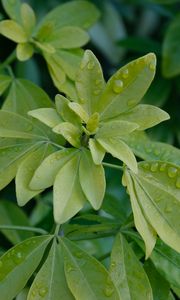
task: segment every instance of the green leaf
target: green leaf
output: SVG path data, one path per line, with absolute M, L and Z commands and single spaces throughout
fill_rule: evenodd
M 145 160 L 158 160 L 170 162 L 179 165 L 180 163 L 180 150 L 173 146 L 168 144 L 154 141 L 149 138 L 148 137 L 144 132 L 138 132 L 136 131 L 122 138 L 133 151 L 135 155 Z
M 110 138 L 117 139 L 117 140 L 121 139 L 124 135 L 127 135 L 137 129 L 139 129 L 139 125 L 136 123 L 126 121 L 122 120 L 115 120 L 102 124 L 96 135 L 96 138 L 99 139 L 107 140 Z
M 70 148 L 68 149 L 64 149 L 56 152 L 52 154 L 45 158 L 38 168 L 35 171 L 31 181 L 29 187 L 35 190 L 41 189 L 45 189 L 53 185 L 56 176 L 59 170 L 74 156 L 77 151 L 77 150 Z
M 86 125 L 86 129 L 91 133 L 89 134 L 95 134 L 97 132 L 99 125 L 99 114 L 95 112 L 95 113 L 91 115 L 91 116 L 88 120 Z
M 101 96 L 99 100 L 98 110 L 97 110 L 100 114 L 100 119 L 104 120 L 115 117 L 120 114 L 125 112 L 137 105 L 140 101 L 144 95 L 151 83 L 154 77 L 156 65 L 156 56 L 152 53 L 148 54 L 135 60 L 129 63 L 116 72 L 109 80 L 104 91 Z
M 53 132 L 58 133 L 56 134 L 61 134 L 71 145 L 77 148 L 79 148 L 81 146 L 80 141 L 80 135 L 81 133 L 79 129 L 75 126 L 69 122 L 64 122 L 60 124 L 59 124 L 53 128 Z
M 88 115 L 81 105 L 77 103 L 71 102 L 70 101 L 68 105 L 73 112 L 74 110 L 74 112 L 80 119 L 86 123 L 87 123 L 89 118 Z
M 1 265 L 0 272 L 0 292 L 2 300 L 11 300 L 22 290 L 33 273 L 39 264 L 43 256 L 45 249 L 50 241 L 52 237 L 50 236 L 46 236 L 34 237 L 29 239 L 19 244 L 12 248 L 3 255 L 0 260 Z
M 29 113 L 27 114 L 37 119 L 48 126 L 52 128 L 56 126 L 57 125 L 62 122 L 62 118 L 61 120 L 60 116 L 54 108 L 40 108 L 38 109 L 27 112 Z
M 168 299 L 169 291 L 170 291 L 170 287 L 168 283 L 157 271 L 155 267 L 151 261 L 149 259 L 147 262 L 146 260 L 144 267 L 149 279 L 153 292 L 153 300 L 161 300 Z
M 170 119 L 169 114 L 159 108 L 155 106 L 143 104 L 140 104 L 127 112 L 120 115 L 115 118 L 115 120 L 123 120 L 128 122 L 132 122 L 137 124 L 140 126 L 136 129 L 139 130 L 144 130 L 148 128 L 152 127 L 160 123 L 160 122 Z
M 20 0 L 13 0 L 15 1 L 9 0 L 3 0 L 1 1 L 4 8 L 9 17 L 14 20 L 18 22 L 21 20 L 20 10 L 21 4 Z
M 156 233 L 154 229 L 145 217 L 142 209 L 138 201 L 138 199 L 137 194 L 134 188 L 133 181 L 130 175 L 126 170 L 125 172 L 122 179 L 122 181 L 123 185 L 128 187 L 127 188 L 128 193 L 130 196 L 131 204 L 133 212 L 135 225 L 139 233 L 143 239 L 146 247 L 146 258 L 148 258 L 152 252 L 153 249 L 156 243 Z
M 47 143 L 42 145 L 37 149 L 29 154 L 26 159 L 23 160 L 18 169 L 16 176 L 16 191 L 17 201 L 20 206 L 24 205 L 31 199 L 36 195 L 42 192 L 42 190 L 31 190 L 29 186 L 31 180 L 33 176 L 35 171 L 46 157 L 54 151 L 53 147 Z
M 178 219 L 178 215 L 180 212 L 180 201 L 179 203 L 180 195 L 180 183 L 179 178 L 180 170 L 178 166 L 173 165 L 169 163 L 160 162 L 154 161 L 156 162 L 142 162 L 138 164 L 139 169 L 138 174 L 134 174 L 130 171 L 125 170 L 125 176 L 126 178 L 128 173 L 132 180 L 134 194 L 136 194 L 136 199 L 138 203 L 142 210 L 143 214 L 145 218 L 150 224 L 154 229 L 162 240 L 170 246 L 177 251 L 180 251 L 180 225 Z M 134 197 L 131 190 L 128 188 L 130 195 L 131 200 Z M 127 186 L 130 184 L 126 181 Z
M 103 147 L 94 139 L 90 138 L 89 141 L 89 148 L 91 152 L 92 158 L 95 164 L 100 165 L 104 157 L 105 153 L 105 151 Z
M 55 49 L 69 49 L 81 47 L 85 45 L 89 40 L 89 36 L 88 35 L 85 31 L 78 27 L 72 26 L 66 26 L 54 31 L 53 31 L 51 35 L 47 35 L 46 39 L 43 39 L 43 42 L 44 41 L 51 44 Z
M 109 139 L 105 138 L 106 139 L 100 138 L 97 139 L 97 140 L 102 147 L 109 153 L 114 157 L 118 158 L 119 159 L 125 163 L 128 167 L 136 173 L 137 171 L 137 164 L 136 159 L 133 153 L 129 147 L 121 140 L 113 137 L 112 138 L 110 137 Z
M 179 280 L 180 274 L 180 254 L 162 242 L 163 241 L 158 240 L 155 248 L 151 255 L 150 259 L 151 259 L 159 273 L 172 285 L 173 285 L 178 288 L 180 288 L 180 284 Z
M 0 74 L 0 96 L 4 93 L 9 86 L 11 82 L 11 77 L 6 75 Z
M 39 108 L 52 107 L 53 105 L 48 95 L 39 87 L 30 81 L 29 80 L 21 79 L 14 79 L 12 83 L 9 93 L 3 105 L 2 109 L 4 110 L 13 111 L 20 114 L 21 115 L 25 115 L 27 118 L 27 112 L 31 110 Z
M 64 254 L 65 272 L 67 282 L 70 289 L 75 298 L 79 300 L 101 300 L 99 299 L 107 300 L 120 300 L 117 290 L 112 281 L 109 274 L 102 264 L 73 243 L 66 238 L 60 240 L 63 247 Z
M 104 197 L 106 185 L 104 170 L 103 166 L 101 165 L 95 165 L 92 159 L 92 157 L 90 151 L 84 148 L 81 157 L 79 169 L 79 177 L 81 186 L 83 191 L 89 202 L 90 202 L 94 209 L 98 210 L 101 206 Z
M 79 125 L 81 123 L 80 119 L 77 115 L 69 106 L 70 102 L 71 103 L 68 99 L 63 96 L 59 94 L 57 96 L 56 94 L 55 100 L 56 108 L 58 112 L 64 121 L 69 122 L 75 125 Z
M 137 258 L 135 254 L 126 240 L 121 234 L 118 234 L 115 240 L 112 251 L 111 258 L 110 272 L 112 280 L 117 288 L 119 293 L 120 299 L 142 300 L 146 299 L 153 300 L 152 290 L 147 276 L 141 264 Z
M 177 75 L 180 74 L 180 61 L 179 57 L 180 47 L 180 15 L 177 15 L 172 22 L 169 27 L 165 36 L 163 44 L 163 54 L 162 69 L 164 76 L 169 78 Z
M 31 139 L 36 138 L 41 139 L 43 138 L 42 131 L 36 126 L 32 123 L 32 121 L 22 116 L 9 111 L 1 110 L 0 113 L 0 137 L 4 137 L 17 138 Z
M 27 42 L 27 36 L 24 30 L 19 24 L 12 20 L 5 20 L 0 22 L 0 34 L 1 34 L 13 41 L 17 43 L 23 43 Z
M 10 225 L 25 226 L 29 226 L 29 222 L 27 217 L 23 211 L 22 209 L 21 209 L 15 204 L 13 202 L 1 200 L 0 203 L 0 216 L 1 214 L 0 223 L 2 225 Z M 32 233 L 27 231 L 11 230 L 5 230 L 1 229 L 1 231 L 8 239 L 11 243 L 16 244 L 32 236 L 33 235 Z
M 77 74 L 76 81 L 76 87 L 78 95 L 80 100 L 79 101 L 80 103 L 89 115 L 89 116 L 95 112 L 97 111 L 98 102 L 103 90 L 104 90 L 105 84 L 101 67 L 99 62 L 95 56 L 90 50 L 86 50 L 84 54 L 83 58 L 81 62 L 80 68 Z
M 62 252 L 61 245 L 56 243 L 56 240 L 54 240 L 51 248 L 47 258 L 39 272 L 37 274 L 29 291 L 27 299 L 28 300 L 34 299 L 39 300 L 43 299 L 45 300 L 56 299 L 60 299 L 73 300 L 74 298 L 69 289 L 67 285 L 65 276 L 64 271 L 63 256 Z
M 91 3 L 87 1 L 83 1 L 79 0 L 77 1 L 73 1 L 58 6 L 54 9 L 48 14 L 45 17 L 40 24 L 37 33 L 37 37 L 40 38 L 52 33 L 54 31 L 66 26 L 78 26 L 78 27 L 86 29 L 90 27 L 95 23 L 99 16 L 99 12 L 95 6 Z
M 31 34 L 35 26 L 36 22 L 36 17 L 34 12 L 32 8 L 26 3 L 22 3 L 21 8 L 21 16 L 22 24 L 24 29 L 28 35 L 32 35 Z
M 26 156 L 28 153 L 37 147 L 36 143 L 32 142 L 28 140 L 4 139 L 0 139 L 0 189 L 2 189 L 7 185 L 9 184 L 11 180 L 15 177 L 17 170 L 18 167 L 21 162 Z
M 43 52 L 43 55 L 47 63 L 47 65 L 50 75 L 51 76 L 55 86 L 57 87 L 57 89 L 61 91 L 61 85 L 65 82 L 66 78 L 66 76 L 64 70 L 62 69 L 61 62 L 61 58 L 59 61 L 59 58 L 57 54 L 56 53 L 52 55 L 53 54 Z
M 60 170 L 57 175 L 55 179 L 54 186 L 54 217 L 56 222 L 61 224 L 67 221 L 72 217 L 78 212 L 79 212 L 84 205 L 85 201 L 86 200 L 79 182 L 79 178 L 78 174 L 80 157 L 78 151 L 75 156 L 68 161 Z
M 34 52 L 34 47 L 29 43 L 21 43 L 17 45 L 16 52 L 17 58 L 21 61 L 25 61 L 31 58 Z

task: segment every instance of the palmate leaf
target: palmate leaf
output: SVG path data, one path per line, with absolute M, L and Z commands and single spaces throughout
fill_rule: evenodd
M 145 160 L 158 160 L 165 161 L 179 165 L 180 163 L 180 150 L 173 146 L 165 143 L 159 142 L 154 141 L 149 138 L 145 132 L 140 132 L 137 131 L 133 132 L 129 135 L 122 137 L 122 138 L 133 151 L 135 155 Z
M 79 169 L 80 155 L 79 150 L 59 171 L 55 179 L 54 186 L 54 218 L 57 223 L 63 223 L 70 219 L 73 216 L 82 209 L 86 200 L 85 196 L 83 193 L 79 180 Z
M 152 290 L 147 276 L 141 264 L 138 260 L 135 254 L 126 240 L 121 234 L 118 234 L 115 240 L 112 251 L 111 256 L 110 274 L 113 281 L 118 290 L 119 295 L 120 299 L 137 300 L 145 299 L 149 300 L 153 300 Z
M 52 238 L 53 237 L 49 235 L 45 236 L 35 237 L 28 239 L 12 248 L 3 255 L 0 259 L 0 292 L 2 300 L 11 300 L 22 290 L 33 273 L 39 264 L 43 256 L 45 249 Z
M 104 170 L 103 166 L 101 165 L 95 165 L 92 159 L 92 157 L 90 151 L 84 148 L 82 152 L 79 169 L 79 178 L 82 189 L 89 202 L 90 202 L 94 209 L 98 210 L 101 206 L 104 197 L 106 185 Z
M 0 200 L 0 216 L 1 214 L 0 223 L 2 225 L 11 225 L 26 226 L 30 226 L 29 221 L 26 215 L 17 205 L 12 202 L 3 200 Z M 6 230 L 1 229 L 1 231 L 11 243 L 16 244 L 28 238 L 33 236 L 34 235 L 30 232 L 26 231 L 12 230 Z
M 121 300 L 118 294 L 118 292 L 110 277 L 109 273 L 107 271 L 101 263 L 81 249 L 72 242 L 65 238 L 59 240 L 63 248 L 64 256 L 64 260 L 65 274 L 68 285 L 72 293 L 76 299 L 81 300 L 87 299 L 88 300 L 97 300 L 101 299 L 106 300 L 106 299 L 113 300 Z
M 23 79 L 14 79 L 12 82 L 8 95 L 2 107 L 3 110 L 7 110 L 13 112 L 23 115 L 27 117 L 27 112 L 34 109 L 40 108 L 53 107 L 53 104 L 50 99 L 48 95 L 39 87 L 30 81 Z
M 55 148 L 47 143 L 40 146 L 34 151 L 30 153 L 29 154 L 21 163 L 18 168 L 15 181 L 16 183 L 16 191 L 17 201 L 20 206 L 21 206 L 25 205 L 28 201 L 36 195 L 42 192 L 42 190 L 32 190 L 29 188 L 29 184 L 33 176 L 35 171 L 44 159 L 50 154 L 55 151 Z
M 145 219 L 154 229 L 163 241 L 177 251 L 180 252 L 180 224 L 178 219 L 178 215 L 180 212 L 180 201 L 179 203 L 180 195 L 180 182 L 179 178 L 180 171 L 178 166 L 173 165 L 169 163 L 159 162 L 142 162 L 138 164 L 139 170 L 138 174 L 136 175 L 126 169 L 124 176 L 124 182 L 127 186 L 130 196 L 131 202 L 136 202 L 141 209 L 143 215 Z M 143 228 L 138 228 L 138 230 L 144 239 L 142 232 Z M 130 186 L 130 179 L 131 181 L 131 189 Z M 148 241 L 149 239 L 147 236 L 146 238 Z
M 0 74 L 0 95 L 2 95 L 6 90 L 10 84 L 11 82 L 11 77 L 7 75 Z
M 56 242 L 55 238 L 52 245 L 47 258 L 42 267 L 36 276 L 30 289 L 28 295 L 27 300 L 35 299 L 38 300 L 44 299 L 45 300 L 53 300 L 62 299 L 71 300 L 75 299 L 68 288 L 64 272 L 64 266 L 63 259 L 62 246 Z
M 109 80 L 99 100 L 98 110 L 97 110 L 100 114 L 100 120 L 104 121 L 104 120 L 115 117 L 120 114 L 126 112 L 136 106 L 140 101 L 144 95 L 151 83 L 154 77 L 156 65 L 156 56 L 152 53 L 147 54 L 147 55 L 129 63 L 116 72 Z

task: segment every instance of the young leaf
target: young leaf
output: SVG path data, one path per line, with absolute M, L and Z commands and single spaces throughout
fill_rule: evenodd
M 31 180 L 35 171 L 44 159 L 45 158 L 54 151 L 54 149 L 51 145 L 45 144 L 43 144 L 37 149 L 29 154 L 26 159 L 23 160 L 18 169 L 16 176 L 16 193 L 18 204 L 21 206 L 25 205 L 28 201 L 41 192 L 43 191 L 41 190 L 31 190 L 29 186 Z
M 169 78 L 177 75 L 180 74 L 180 61 L 179 57 L 180 45 L 180 15 L 177 15 L 174 19 L 170 25 L 166 34 L 165 37 L 163 44 L 163 55 L 162 68 L 164 76 Z
M 115 118 L 115 120 L 122 120 L 135 123 L 139 125 L 140 126 L 136 129 L 139 130 L 144 130 L 148 128 L 152 127 L 158 124 L 163 121 L 167 120 L 170 118 L 168 114 L 166 112 L 155 106 L 143 104 L 140 104 L 127 112 L 120 115 Z
M 11 300 L 22 290 L 33 273 L 39 264 L 43 256 L 45 249 L 50 241 L 52 237 L 49 235 L 47 236 L 33 237 L 19 244 L 12 248 L 3 255 L 0 260 L 0 288 L 1 300 Z
M 38 109 L 27 112 L 29 113 L 27 114 L 37 119 L 48 126 L 52 128 L 56 126 L 57 125 L 62 122 L 62 118 L 61 120 L 60 116 L 54 108 L 40 108 Z
M 132 149 L 136 156 L 137 156 L 145 160 L 157 160 L 170 162 L 175 164 L 178 165 L 180 164 L 180 150 L 175 147 L 171 145 L 159 142 L 153 141 L 149 139 L 145 132 L 140 132 L 136 131 L 129 135 L 122 137 L 122 138 L 128 145 Z
M 92 159 L 92 158 L 91 154 L 89 150 L 83 149 L 83 151 L 81 157 L 79 169 L 79 177 L 81 186 L 83 191 L 89 202 L 90 202 L 94 209 L 98 210 L 101 206 L 104 197 L 106 185 L 104 170 L 103 166 L 101 165 L 95 165 Z
M 0 139 L 0 189 L 2 189 L 7 185 L 9 184 L 11 180 L 15 177 L 17 170 L 18 167 L 22 160 L 26 157 L 29 152 L 33 150 L 37 147 L 36 143 L 32 142 L 28 140 L 18 140 L 18 143 L 16 139 Z
M 20 10 L 21 4 L 20 0 L 13 0 L 15 1 L 9 0 L 3 0 L 1 1 L 4 8 L 9 17 L 14 20 L 18 22 L 21 20 Z
M 23 28 L 19 24 L 12 20 L 5 20 L 0 22 L 0 34 L 1 34 L 13 41 L 17 43 L 26 43 L 27 41 L 27 36 Z
M 40 270 L 36 276 L 30 289 L 28 295 L 27 300 L 35 299 L 38 300 L 44 299 L 45 300 L 55 300 L 60 299 L 69 300 L 73 300 L 74 298 L 69 289 L 67 285 L 65 276 L 64 271 L 62 248 L 60 244 L 57 244 L 56 240 L 54 239 L 51 249 L 45 262 Z
M 100 119 L 104 120 L 115 117 L 121 113 L 124 113 L 138 104 L 144 95 L 151 83 L 154 77 L 156 65 L 156 56 L 152 53 L 150 53 L 145 56 L 131 62 L 123 67 L 112 76 L 109 80 L 104 91 L 99 100 L 98 110 L 97 110 L 100 114 Z
M 7 110 L 12 112 L 12 111 L 25 116 L 27 117 L 27 112 L 34 109 L 41 108 L 49 107 L 53 107 L 53 104 L 48 95 L 39 87 L 30 81 L 29 80 L 21 79 L 14 79 L 12 83 L 9 93 L 2 107 L 3 110 Z
M 140 162 L 139 165 L 139 171 L 137 175 L 130 172 L 129 173 L 132 179 L 134 190 L 137 196 L 137 200 L 142 210 L 144 215 L 147 220 L 156 231 L 162 240 L 170 246 L 177 251 L 180 251 L 180 228 L 178 220 L 178 215 L 180 212 L 179 192 L 180 183 L 179 178 L 180 171 L 178 166 L 174 166 L 170 164 L 166 164 L 159 162 Z
M 94 163 L 98 165 L 101 164 L 105 154 L 105 151 L 103 147 L 99 144 L 97 140 L 90 138 L 89 141 L 89 147 Z
M 137 123 L 127 122 L 129 121 L 115 120 L 103 124 L 99 129 L 97 133 L 96 134 L 96 138 L 98 139 L 102 139 L 107 140 L 111 138 L 119 140 L 125 135 L 127 135 L 137 129 L 139 129 L 139 127 Z
M 80 132 L 78 128 L 72 124 L 68 122 L 61 122 L 63 123 L 59 124 L 53 128 L 53 132 L 58 133 L 56 134 L 61 134 L 71 145 L 77 148 L 79 148 L 81 144 L 80 143 Z
M 72 102 L 69 102 L 68 106 L 69 106 L 72 111 L 83 121 L 86 123 L 87 123 L 89 118 L 87 113 L 80 104 Z
M 29 43 L 20 43 L 17 45 L 16 52 L 17 58 L 21 61 L 25 61 L 31 58 L 34 52 L 34 47 Z
M 2 225 L 12 225 L 25 226 L 29 226 L 29 222 L 27 217 L 23 211 L 22 209 L 21 209 L 15 204 L 13 202 L 1 200 L 0 203 L 0 216 L 1 214 L 0 223 Z M 33 234 L 31 232 L 25 231 L 13 230 L 9 230 L 1 229 L 1 231 L 11 243 L 16 244 L 30 237 L 32 237 Z
M 121 160 L 132 170 L 136 173 L 137 173 L 137 164 L 136 159 L 132 151 L 131 150 L 122 140 L 113 138 L 109 138 L 108 141 L 105 137 L 105 139 L 101 138 L 97 138 L 97 140 L 102 147 L 109 153 L 113 156 Z
M 68 149 L 64 149 L 56 152 L 52 154 L 45 158 L 38 168 L 35 171 L 29 186 L 32 189 L 36 190 L 41 189 L 45 189 L 53 185 L 56 176 L 58 172 L 73 156 L 77 151 L 77 150 L 70 148 Z
M 85 31 L 78 27 L 72 26 L 66 26 L 56 30 L 54 30 L 51 35 L 47 35 L 45 41 L 50 44 L 56 49 L 71 49 L 81 47 L 85 45 L 89 40 L 89 36 L 88 35 Z
M 138 300 L 142 300 L 146 299 L 149 300 L 153 300 L 152 290 L 147 276 L 141 264 L 137 258 L 135 254 L 128 243 L 122 235 L 118 234 L 115 240 L 114 245 L 112 251 L 111 257 L 110 274 L 113 281 L 119 292 L 120 299 Z
M 76 87 L 78 95 L 80 100 L 79 101 L 88 114 L 89 116 L 95 112 L 97 111 L 97 107 L 100 96 L 101 95 L 103 90 L 104 90 L 105 84 L 101 67 L 99 62 L 95 56 L 90 50 L 86 50 L 82 59 L 80 68 L 77 74 L 76 81 Z
M 81 249 L 72 242 L 65 238 L 60 240 L 62 245 L 64 254 L 65 272 L 67 282 L 70 289 L 75 298 L 79 300 L 101 300 L 99 299 L 108 300 L 120 300 L 117 290 L 111 279 L 109 274 L 102 264 L 94 258 Z
M 0 74 L 0 96 L 4 93 L 9 86 L 11 82 L 11 77 L 6 75 Z
M 35 26 L 36 22 L 36 17 L 34 12 L 32 8 L 26 3 L 22 3 L 21 8 L 21 16 L 22 24 L 24 29 L 28 35 L 32 35 L 31 34 Z
M 58 112 L 64 121 L 69 122 L 75 125 L 81 124 L 80 123 L 80 119 L 74 111 L 69 107 L 70 101 L 62 95 L 58 94 L 57 96 L 56 94 L 55 100 L 56 108 Z
M 78 174 L 79 168 L 79 163 L 80 159 L 78 151 L 75 156 L 68 161 L 60 170 L 57 175 L 54 184 L 54 201 L 53 199 L 54 207 L 54 217 L 56 222 L 61 224 L 65 222 L 75 215 L 78 211 L 79 212 L 84 205 L 85 201 L 86 200 L 79 182 L 79 178 Z
M 90 27 L 95 23 L 99 16 L 99 13 L 96 7 L 91 3 L 87 1 L 84 1 L 81 0 L 77 1 L 73 1 L 58 6 L 54 9 L 48 14 L 45 17 L 40 24 L 37 33 L 37 37 L 39 38 L 46 36 L 47 34 L 47 26 L 50 26 L 51 30 L 52 31 L 48 32 L 50 34 L 55 30 L 57 30 L 65 26 L 77 26 L 81 28 L 86 29 Z

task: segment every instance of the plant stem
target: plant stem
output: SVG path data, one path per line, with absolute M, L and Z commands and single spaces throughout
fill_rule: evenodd
M 0 66 L 0 69 L 2 69 L 6 67 L 12 63 L 16 58 L 16 50 L 14 50 L 7 58 Z
M 0 225 L 0 230 L 12 230 L 27 231 L 36 232 L 42 234 L 42 235 L 47 234 L 49 233 L 45 230 L 41 228 L 31 227 L 22 226 L 8 225 Z
M 118 165 L 108 163 L 104 162 L 102 164 L 106 167 L 113 168 L 114 169 L 123 170 L 123 167 Z

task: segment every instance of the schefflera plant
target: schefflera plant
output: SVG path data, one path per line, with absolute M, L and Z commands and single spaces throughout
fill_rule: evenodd
M 162 121 L 169 119 L 169 115 L 165 112 L 158 108 L 150 105 L 139 104 L 139 103 L 152 81 L 155 73 L 156 63 L 156 58 L 154 54 L 150 53 L 142 57 L 131 62 L 119 70 L 111 77 L 106 84 L 100 64 L 95 56 L 90 50 L 86 50 L 80 65 L 76 78 L 76 88 L 78 96 L 77 100 L 67 98 L 61 95 L 57 95 L 55 99 L 56 108 L 42 108 L 34 110 L 28 112 L 29 115 L 37 119 L 52 128 L 52 131 L 63 136 L 67 142 L 66 147 L 48 156 L 40 165 L 35 172 L 30 183 L 29 188 L 35 190 L 42 190 L 54 184 L 54 215 L 56 223 L 62 223 L 67 221 L 77 213 L 84 205 L 87 200 L 91 203 L 92 207 L 97 210 L 101 207 L 106 187 L 103 160 L 106 152 L 120 160 L 134 174 L 138 174 L 138 167 L 137 162 L 132 150 L 122 139 L 137 130 L 144 130 L 157 124 Z
M 68 95 L 76 97 L 74 86 L 75 75 L 83 54 L 83 49 L 80 48 L 89 42 L 89 36 L 87 30 L 96 22 L 99 17 L 99 11 L 92 3 L 83 0 L 73 1 L 59 5 L 42 18 L 40 22 L 37 21 L 36 15 L 31 6 L 18 0 L 13 1 L 9 0 L 2 0 L 2 4 L 10 19 L 4 20 L 0 22 L 0 33 L 17 44 L 16 51 L 17 60 L 25 61 L 31 58 L 35 52 L 42 55 L 46 61 L 49 72 L 54 84 L 58 90 L 67 94 Z

